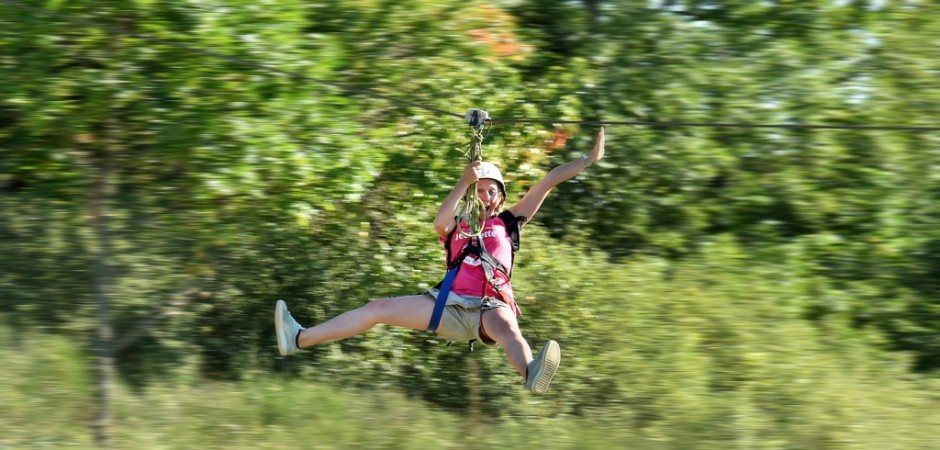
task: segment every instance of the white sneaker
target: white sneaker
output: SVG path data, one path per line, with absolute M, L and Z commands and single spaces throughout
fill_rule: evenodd
M 291 315 L 287 308 L 286 302 L 282 300 L 278 300 L 276 304 L 275 317 L 275 323 L 278 347 L 279 351 L 282 356 L 287 356 L 296 353 L 300 350 L 297 345 L 297 337 L 300 331 L 304 329 Z
M 560 347 L 556 341 L 549 340 L 538 354 L 527 366 L 527 378 L 525 384 L 526 388 L 536 394 L 541 394 L 547 391 L 554 375 L 560 363 L 561 356 L 560 351 Z

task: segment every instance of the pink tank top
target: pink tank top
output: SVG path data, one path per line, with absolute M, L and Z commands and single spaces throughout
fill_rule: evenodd
M 500 298 L 511 307 L 517 317 L 522 314 L 515 301 L 510 281 L 504 274 L 498 271 L 494 271 L 496 278 L 500 284 L 500 292 L 497 292 L 487 278 L 480 258 L 475 255 L 467 255 L 464 259 L 452 286 L 452 292 L 462 295 L 478 297 L 493 297 Z M 512 271 L 512 248 L 506 224 L 500 217 L 491 217 L 485 221 L 482 233 L 485 249 L 508 271 Z M 452 233 L 449 244 L 451 258 L 457 258 L 469 243 L 471 238 L 461 237 L 460 231 Z M 468 233 L 469 227 L 465 224 L 460 224 L 461 230 Z M 441 238 L 441 243 L 446 240 Z

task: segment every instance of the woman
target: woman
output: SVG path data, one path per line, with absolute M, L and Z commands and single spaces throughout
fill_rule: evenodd
M 506 197 L 505 183 L 495 165 L 480 161 L 470 163 L 459 181 L 443 202 L 434 221 L 434 227 L 448 252 L 448 265 L 459 266 L 439 324 L 433 331 L 441 338 L 454 341 L 478 339 L 488 345 L 499 345 L 504 349 L 507 359 L 523 378 L 526 388 L 535 393 L 545 393 L 560 362 L 560 348 L 555 341 L 548 341 L 535 358 L 518 325 L 519 309 L 514 299 L 509 278 L 512 267 L 513 240 L 509 236 L 534 216 L 551 190 L 560 183 L 573 177 L 605 155 L 605 135 L 602 127 L 592 152 L 553 169 L 524 195 L 520 202 L 500 213 Z M 349 311 L 316 326 L 304 328 L 292 318 L 284 301 L 280 300 L 276 304 L 275 321 L 279 351 L 284 356 L 295 353 L 303 348 L 331 340 L 347 338 L 366 332 L 378 324 L 383 324 L 421 330 L 428 329 L 440 290 L 434 288 L 423 294 L 373 300 L 360 308 Z M 474 182 L 487 213 L 481 234 L 482 244 L 456 230 L 470 231 L 455 219 L 460 201 Z M 481 245 L 484 251 L 473 253 L 464 251 L 472 241 Z

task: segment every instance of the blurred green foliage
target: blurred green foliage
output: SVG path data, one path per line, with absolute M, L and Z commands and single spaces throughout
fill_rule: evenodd
M 937 430 L 934 372 L 940 367 L 940 135 L 925 133 L 713 128 L 609 127 L 607 158 L 555 191 L 525 232 L 514 281 L 524 313 L 522 327 L 533 347 L 551 338 L 561 341 L 565 363 L 549 396 L 531 399 L 496 349 L 469 354 L 420 333 L 380 328 L 364 336 L 323 345 L 288 360 L 276 357 L 270 307 L 283 297 L 303 323 L 317 323 L 373 298 L 418 292 L 441 278 L 443 256 L 429 222 L 465 164 L 459 150 L 470 140 L 461 120 L 366 95 L 370 91 L 459 113 L 476 106 L 496 117 L 709 122 L 929 125 L 940 106 L 940 79 L 934 65 L 940 7 L 928 2 L 680 2 L 519 0 L 482 3 L 423 1 L 112 2 L 83 0 L 40 4 L 64 15 L 354 87 L 354 92 L 274 74 L 235 62 L 0 5 L 0 311 L 14 334 L 43 332 L 90 345 L 94 327 L 95 241 L 89 204 L 101 198 L 109 205 L 111 311 L 121 376 L 139 394 L 185 378 L 259 382 L 275 373 L 321 385 L 397 390 L 448 409 L 497 416 L 599 417 L 590 423 L 662 442 L 648 448 L 926 448 Z M 494 127 L 484 149 L 509 178 L 510 203 L 552 167 L 590 149 L 596 129 L 504 124 Z M 52 344 L 50 351 L 90 353 L 90 347 Z M 107 190 L 96 194 L 92 184 L 108 170 Z M 83 386 L 86 381 L 64 377 L 61 384 Z

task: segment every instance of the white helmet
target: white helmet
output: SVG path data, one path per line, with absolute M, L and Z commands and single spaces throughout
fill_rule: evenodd
M 492 179 L 496 181 L 499 185 L 502 194 L 505 199 L 506 193 L 505 183 L 503 179 L 502 175 L 497 167 L 493 164 L 489 162 L 482 161 L 480 167 L 480 179 Z

